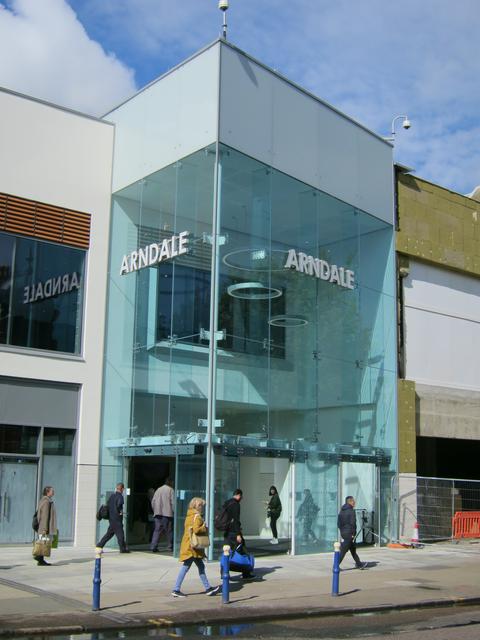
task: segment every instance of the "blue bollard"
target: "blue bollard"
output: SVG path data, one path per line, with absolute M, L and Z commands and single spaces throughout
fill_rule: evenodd
M 99 547 L 96 547 L 95 552 L 95 563 L 93 583 L 93 593 L 92 610 L 97 612 L 100 608 L 100 596 L 101 574 L 101 560 L 103 549 Z
M 220 560 L 221 566 L 222 588 L 222 604 L 229 604 L 229 576 L 230 554 L 231 549 L 229 545 L 223 545 L 223 553 Z
M 334 558 L 333 567 L 332 572 L 333 570 L 332 587 L 332 596 L 339 596 L 339 577 L 340 569 L 339 562 L 340 550 L 340 546 L 341 546 L 339 542 L 334 542 Z

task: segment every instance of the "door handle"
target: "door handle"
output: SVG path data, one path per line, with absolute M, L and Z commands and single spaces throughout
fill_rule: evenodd
M 3 507 L 2 514 L 5 519 L 6 516 L 7 498 L 7 495 L 5 491 L 3 498 Z

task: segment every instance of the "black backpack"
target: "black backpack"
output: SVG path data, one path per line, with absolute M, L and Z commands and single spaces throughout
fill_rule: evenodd
M 38 512 L 36 510 L 32 518 L 32 529 L 36 532 L 38 532 L 39 527 Z
M 102 505 L 101 505 L 96 515 L 96 518 L 99 522 L 103 519 L 108 520 L 109 518 L 109 512 L 108 505 L 104 504 Z
M 225 532 L 230 524 L 232 520 L 232 518 L 228 512 L 228 502 L 223 504 L 221 509 L 216 512 L 214 519 L 214 525 L 217 530 Z

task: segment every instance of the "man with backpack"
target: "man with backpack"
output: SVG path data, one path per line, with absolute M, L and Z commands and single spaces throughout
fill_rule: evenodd
M 117 538 L 118 544 L 120 548 L 120 553 L 128 553 L 130 552 L 126 545 L 123 526 L 123 515 L 124 499 L 123 495 L 124 491 L 124 483 L 117 483 L 115 492 L 111 494 L 107 502 L 109 526 L 105 534 L 96 546 L 99 548 L 103 548 L 108 541 L 115 535 Z
M 221 512 L 217 521 L 222 521 L 221 526 L 224 527 L 224 544 L 228 544 L 233 551 L 236 551 L 242 555 L 247 555 L 245 548 L 245 541 L 243 537 L 240 518 L 240 503 L 243 497 L 243 491 L 238 488 L 233 492 L 233 497 L 225 502 Z M 254 574 L 248 569 L 242 567 L 242 576 L 244 579 L 255 578 Z

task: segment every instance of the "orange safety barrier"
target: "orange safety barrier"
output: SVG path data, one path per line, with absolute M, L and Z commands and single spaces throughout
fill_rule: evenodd
M 452 520 L 452 535 L 454 539 L 465 538 L 480 538 L 480 511 L 471 511 L 467 512 L 456 512 Z

